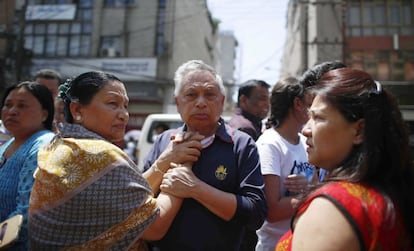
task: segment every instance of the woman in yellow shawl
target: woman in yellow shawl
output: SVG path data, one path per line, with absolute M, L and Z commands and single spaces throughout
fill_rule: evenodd
M 143 248 L 142 238 L 153 240 L 161 238 L 167 230 L 181 205 L 181 199 L 162 193 L 155 200 L 151 187 L 142 176 L 137 167 L 120 148 L 112 143 L 123 139 L 129 117 L 127 109 L 129 100 L 123 83 L 113 75 L 101 72 L 88 72 L 80 75 L 72 81 L 68 81 L 61 87 L 60 96 L 64 102 L 65 123 L 59 124 L 59 133 L 48 147 L 38 152 L 38 168 L 35 174 L 35 182 L 31 197 L 29 213 L 29 228 L 30 250 L 138 250 Z

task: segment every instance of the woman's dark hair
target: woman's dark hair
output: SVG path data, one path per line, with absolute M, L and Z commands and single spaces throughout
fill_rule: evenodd
M 60 88 L 59 97 L 63 99 L 64 103 L 64 114 L 66 122 L 73 123 L 73 117 L 70 111 L 70 102 L 76 102 L 85 105 L 89 104 L 93 98 L 105 84 L 113 81 L 117 81 L 122 82 L 117 77 L 111 74 L 103 72 L 97 71 L 92 71 L 81 74 L 72 80 L 67 80 Z
M 321 76 L 325 73 L 330 70 L 342 68 L 346 68 L 346 65 L 339 61 L 326 61 L 319 64 L 314 65 L 313 67 L 304 72 L 299 81 L 306 88 L 316 85 Z
M 409 150 L 408 132 L 396 99 L 392 94 L 382 88 L 379 82 L 374 81 L 368 73 L 355 69 L 343 68 L 330 71 L 324 74 L 314 88 L 314 94 L 318 95 L 337 109 L 348 121 L 353 122 L 363 118 L 365 126 L 363 144 L 355 146 L 350 155 L 341 165 L 330 174 L 330 179 L 347 180 L 369 184 L 377 188 L 392 199 L 401 211 L 411 235 L 414 233 L 414 221 L 412 211 L 414 207 L 414 173 Z
M 271 107 L 270 114 L 266 127 L 279 127 L 283 122 L 288 115 L 289 109 L 293 107 L 295 98 L 304 99 L 304 87 L 299 83 L 298 79 L 292 77 L 288 77 L 277 82 L 271 91 L 270 103 Z
M 46 120 L 43 123 L 45 129 L 52 130 L 53 125 L 54 111 L 54 103 L 53 99 L 52 94 L 48 88 L 38 83 L 33 81 L 34 82 L 25 81 L 11 86 L 6 89 L 1 101 L 1 110 L 3 107 L 6 99 L 10 92 L 16 89 L 23 88 L 31 93 L 38 101 L 41 105 L 42 109 L 46 110 L 48 113 Z

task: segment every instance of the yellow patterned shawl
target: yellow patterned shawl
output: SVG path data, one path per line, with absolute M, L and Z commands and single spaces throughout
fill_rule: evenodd
M 102 139 L 92 138 L 56 138 L 48 148 L 39 151 L 38 160 L 39 167 L 35 174 L 35 182 L 31 196 L 29 214 L 29 232 L 31 249 L 36 250 L 136 250 L 141 235 L 145 229 L 155 218 L 159 211 L 153 198 L 151 189 L 135 165 L 120 148 Z

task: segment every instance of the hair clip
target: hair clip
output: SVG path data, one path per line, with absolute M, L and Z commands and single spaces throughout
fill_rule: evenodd
M 382 90 L 382 87 L 379 81 L 374 81 L 374 82 L 376 85 L 375 91 L 374 89 L 371 89 L 368 91 L 369 95 L 374 94 L 378 95 L 381 94 Z
M 59 93 L 58 92 L 58 97 L 64 99 L 67 95 L 68 90 L 70 89 L 72 80 L 70 79 L 66 79 L 66 81 L 58 87 Z
M 381 93 L 382 91 L 382 87 L 379 81 L 374 81 L 376 85 L 376 89 L 378 93 Z
M 68 78 L 64 83 L 65 84 L 60 85 L 58 89 L 59 90 L 58 97 L 62 99 L 65 103 L 74 102 L 78 102 L 78 99 L 76 98 L 71 97 L 71 96 L 69 93 L 70 90 L 72 86 L 72 79 Z

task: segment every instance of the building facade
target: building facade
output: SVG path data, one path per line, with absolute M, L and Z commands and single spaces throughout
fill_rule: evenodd
M 200 59 L 213 66 L 217 60 L 214 51 L 217 38 L 217 25 L 213 22 L 205 0 L 81 0 L 17 0 L 17 1 L 2 1 L 3 5 L 10 2 L 8 13 L 13 13 L 14 27 L 9 32 L 11 39 L 6 40 L 4 48 L 9 48 L 10 53 L 3 57 L 9 64 L 5 74 L 6 78 L 14 80 L 25 80 L 31 78 L 36 71 L 43 68 L 55 69 L 67 79 L 89 70 L 100 70 L 113 73 L 125 83 L 130 99 L 130 128 L 140 128 L 147 115 L 153 113 L 176 112 L 173 102 L 173 80 L 174 72 L 180 64 L 191 59 Z M 0 47 L 4 41 L 0 35 Z M 19 74 L 10 74 L 17 71 Z
M 287 26 L 286 40 L 282 58 L 281 77 L 290 76 L 298 76 L 311 66 L 319 62 L 335 59 L 342 59 L 342 47 L 343 43 L 342 30 L 342 1 L 335 0 L 329 1 L 322 1 L 312 0 L 308 1 L 290 0 L 289 2 L 286 28 Z
M 311 0 L 307 1 L 291 0 L 289 3 L 287 19 L 287 40 L 285 45 L 281 76 L 296 76 L 301 74 L 310 67 L 318 63 L 328 60 L 339 60 L 354 68 L 362 69 L 370 73 L 375 78 L 382 81 L 396 81 L 401 82 L 414 81 L 414 0 L 372 0 L 368 1 L 360 0 L 334 0 L 330 1 L 322 0 Z
M 235 66 L 236 48 L 239 45 L 232 31 L 219 31 L 217 42 L 215 48 L 216 61 L 214 63 L 219 74 L 222 76 L 224 84 L 227 88 L 226 99 L 225 112 L 228 116 L 233 113 L 235 103 L 232 98 L 233 94 L 238 92 L 237 88 L 234 74 L 235 70 Z
M 281 77 L 292 76 L 299 76 L 306 70 L 316 64 L 330 60 L 339 60 L 343 62 L 349 67 L 361 69 L 369 73 L 397 96 L 404 117 L 407 121 L 411 131 L 410 142 L 412 146 L 414 157 L 414 0 L 306 0 L 290 0 L 287 15 L 287 35 L 282 62 Z
M 7 59 L 9 54 L 10 48 L 9 41 L 13 39 L 12 34 L 13 27 L 13 23 L 15 11 L 14 7 L 16 2 L 13 0 L 5 0 L 0 2 L 0 93 L 3 93 L 4 89 L 6 85 L 6 79 L 7 63 L 8 65 Z M 12 73 L 8 72 L 9 76 Z

